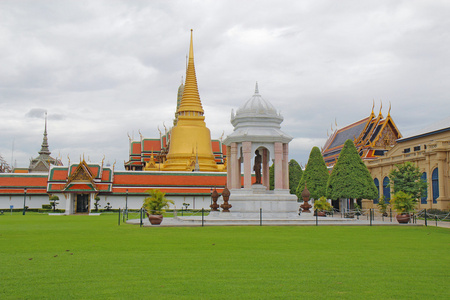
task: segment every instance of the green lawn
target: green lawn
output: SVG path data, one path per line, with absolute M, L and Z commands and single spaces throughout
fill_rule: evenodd
M 192 227 L 188 228 L 144 227 L 124 224 L 117 226 L 117 214 L 94 216 L 60 216 L 7 214 L 0 217 L 0 299 L 95 299 L 122 298 L 145 299 L 155 297 L 163 299 L 334 299 L 449 299 L 450 230 L 436 227 L 334 227 L 330 226 L 308 227 L 255 226 L 243 227 Z

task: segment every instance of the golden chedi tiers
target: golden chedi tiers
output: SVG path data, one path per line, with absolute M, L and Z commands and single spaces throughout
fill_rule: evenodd
M 181 101 L 176 114 L 177 119 L 170 135 L 170 145 L 166 160 L 161 169 L 168 171 L 223 171 L 224 166 L 216 164 L 212 150 L 210 130 L 206 127 L 204 113 L 198 90 L 194 61 L 193 44 L 192 29 L 191 34 L 189 57 L 183 94 Z

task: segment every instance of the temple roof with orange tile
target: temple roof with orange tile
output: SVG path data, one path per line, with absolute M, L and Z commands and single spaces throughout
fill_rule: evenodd
M 381 108 L 379 113 L 376 117 L 372 110 L 370 116 L 346 126 L 333 132 L 326 142 L 322 150 L 322 154 L 327 165 L 332 166 L 335 164 L 344 145 L 345 141 L 349 139 L 353 141 L 360 155 L 364 159 L 373 159 L 383 155 L 385 151 L 386 151 L 395 144 L 397 139 L 401 138 L 401 134 L 388 111 L 388 115 L 385 119 L 381 113 Z

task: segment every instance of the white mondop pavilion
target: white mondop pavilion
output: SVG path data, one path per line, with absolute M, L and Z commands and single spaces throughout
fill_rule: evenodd
M 234 132 L 225 138 L 224 143 L 227 147 L 228 159 L 227 172 L 227 185 L 231 193 L 229 203 L 233 206 L 231 211 L 237 213 L 257 213 L 261 209 L 266 213 L 275 214 L 285 218 L 288 214 L 293 216 L 297 214 L 298 209 L 297 196 L 289 194 L 288 146 L 292 138 L 281 130 L 282 117 L 271 103 L 261 97 L 256 82 L 255 94 L 236 111 L 231 113 L 231 122 L 234 127 Z M 261 156 L 261 182 L 252 184 L 252 172 L 255 168 L 255 156 L 257 150 Z M 269 166 L 271 158 L 275 166 L 275 190 L 269 190 Z M 242 164 L 243 166 L 244 182 L 243 189 L 241 185 Z M 258 157 L 256 165 L 259 164 Z

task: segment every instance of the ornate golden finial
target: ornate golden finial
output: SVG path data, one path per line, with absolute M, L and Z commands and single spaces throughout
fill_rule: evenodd
M 132 142 L 132 138 L 130 136 L 128 132 L 127 131 L 127 135 L 129 139 L 130 144 Z
M 389 102 L 389 105 L 388 116 L 390 116 L 391 104 L 390 100 Z
M 163 124 L 165 131 L 165 136 L 167 133 L 167 129 L 165 125 L 165 122 L 163 122 Z
M 333 132 L 332 122 L 330 128 L 331 126 L 331 132 Z
M 337 119 L 335 117 L 335 122 L 336 130 L 338 126 L 337 125 Z
M 223 132 L 220 138 L 221 142 L 223 141 L 224 131 Z
M 104 154 L 101 162 L 102 170 L 103 168 L 105 158 L 105 156 Z
M 139 128 L 138 132 L 140 136 L 141 142 L 143 140 L 143 136 Z
M 113 170 L 112 170 L 114 174 L 115 163 L 116 165 L 116 159 L 113 164 Z
M 159 133 L 160 136 L 160 140 L 162 135 L 162 134 L 160 129 L 158 124 L 157 129 Z
M 373 103 L 372 110 L 371 114 L 374 115 L 374 109 L 375 103 L 373 98 Z
M 382 101 L 380 98 L 380 105 L 381 103 L 380 108 L 379 115 L 381 115 L 382 105 Z
M 67 155 L 68 161 L 68 165 L 70 168 L 70 159 L 69 154 Z

